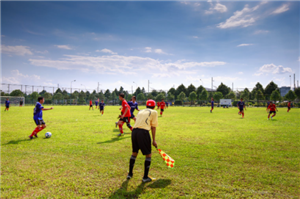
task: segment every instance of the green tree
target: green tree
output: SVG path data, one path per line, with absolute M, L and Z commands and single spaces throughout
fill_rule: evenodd
M 182 91 L 177 97 L 177 99 L 181 101 L 183 105 L 183 102 L 186 97 L 185 92 Z
M 150 93 L 147 94 L 147 99 L 153 99 L 154 98 L 152 94 Z
M 110 93 L 109 89 L 107 89 L 104 94 L 107 99 L 108 97 L 108 100 L 111 96 L 111 91 Z
M 46 90 L 42 90 L 39 94 L 40 96 L 44 96 L 44 95 L 46 92 Z
M 33 101 L 37 101 L 39 96 L 38 92 L 33 92 L 31 95 L 31 97 Z
M 142 92 L 139 86 L 134 93 L 135 97 L 136 96 Z
M 143 93 L 139 93 L 137 97 L 137 100 L 141 100 L 139 101 L 145 100 L 145 97 Z
M 133 95 L 129 94 L 127 95 L 126 96 L 126 100 L 129 101 L 131 100 Z
M 266 99 L 267 99 L 269 100 L 271 96 L 271 93 L 272 95 L 273 91 L 278 90 L 278 85 L 276 84 L 272 81 L 266 86 L 264 93 L 266 97 Z
M 223 96 L 226 96 L 230 91 L 231 90 L 229 86 L 228 88 L 225 84 L 222 83 L 218 86 L 217 91 L 217 92 L 221 92 Z
M 289 100 L 290 101 L 294 101 L 297 97 L 295 93 L 291 90 L 289 90 L 289 92 L 285 95 L 285 99 Z
M 12 91 L 10 94 L 10 96 L 21 96 L 19 97 L 24 96 L 24 93 L 20 90 L 19 89 Z
M 44 96 L 45 100 L 51 100 L 52 98 L 52 94 L 51 94 L 47 92 L 43 94 L 45 95 Z
M 206 88 L 205 90 L 204 88 L 200 94 L 199 99 L 202 101 L 206 101 L 208 97 L 208 91 L 207 93 Z
M 194 102 L 197 98 L 197 93 L 194 91 L 192 91 L 189 95 L 189 99 L 191 102 L 191 104 L 194 103 Z
M 207 90 L 201 85 L 197 88 L 196 92 L 199 99 L 200 99 L 200 96 L 203 90 Z
M 214 100 L 218 101 L 223 98 L 223 96 L 222 92 L 215 92 L 213 95 Z
M 300 87 L 296 88 L 294 92 L 299 100 L 300 100 Z
M 168 93 L 167 100 L 172 101 L 176 98 L 175 97 L 172 93 Z
M 155 99 L 156 101 L 160 101 L 166 97 L 161 93 L 157 95 Z
M 226 98 L 229 99 L 230 99 L 234 100 L 235 98 L 235 93 L 232 91 L 231 91 L 227 94 Z
M 276 104 L 276 101 L 280 100 L 281 98 L 280 92 L 278 90 L 274 90 L 271 94 L 270 99 L 274 101 L 275 101 Z
M 62 93 L 61 89 L 59 87 L 55 92 L 55 94 L 60 93 Z
M 191 92 L 192 92 L 196 91 L 196 87 L 192 84 L 190 84 L 187 89 L 187 91 L 186 95 L 189 96 Z
M 155 90 L 152 90 L 151 94 L 154 98 L 155 97 L 158 95 L 158 92 Z
M 184 92 L 186 96 L 187 90 L 183 84 L 182 84 L 179 86 L 178 87 L 176 90 L 175 97 L 179 98 L 178 97 L 178 95 L 182 93 L 180 92 Z
M 176 91 L 173 87 L 169 89 L 168 93 L 170 93 L 175 96 Z

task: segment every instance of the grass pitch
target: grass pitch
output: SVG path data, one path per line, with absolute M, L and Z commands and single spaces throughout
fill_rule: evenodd
M 105 114 L 100 116 L 99 110 L 89 111 L 87 106 L 55 106 L 53 110 L 44 112 L 44 119 L 48 127 L 37 135 L 40 137 L 29 141 L 28 137 L 35 127 L 32 117 L 33 113 L 33 107 L 21 107 L 13 107 L 6 113 L 1 106 L 1 198 L 249 198 L 298 198 L 300 179 L 299 173 L 300 151 L 299 139 L 300 135 L 299 121 L 300 109 L 292 109 L 290 113 L 286 113 L 286 108 L 280 108 L 276 117 L 272 120 L 267 120 L 267 114 L 264 108 L 248 108 L 245 112 L 245 118 L 241 119 L 236 108 L 215 108 L 214 113 L 209 112 L 210 108 L 188 107 L 169 107 L 159 119 L 159 125 L 156 137 L 158 146 L 175 160 L 176 164 L 174 169 L 168 169 L 154 147 L 151 166 L 149 174 L 158 180 L 147 184 L 142 183 L 144 156 L 140 153 L 135 163 L 133 179 L 126 181 L 131 153 L 131 139 L 130 130 L 124 125 L 125 136 L 117 138 L 119 131 L 114 124 L 119 113 L 119 107 L 109 106 L 105 108 Z M 44 135 L 49 130 L 53 136 L 47 140 Z

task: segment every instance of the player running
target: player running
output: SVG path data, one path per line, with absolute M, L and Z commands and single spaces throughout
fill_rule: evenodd
M 239 109 L 239 114 L 242 114 L 242 118 L 244 118 L 244 107 L 246 111 L 245 103 L 243 102 L 243 98 L 240 98 L 242 99 L 238 102 L 237 106 Z
M 34 121 L 37 126 L 29 137 L 31 139 L 33 139 L 33 136 L 38 137 L 37 134 L 39 132 L 46 128 L 46 125 L 42 117 L 43 114 L 42 111 L 50 110 L 54 108 L 53 107 L 45 109 L 42 105 L 44 102 L 44 98 L 42 97 L 38 97 L 38 101 L 35 106 L 33 116 Z
M 214 108 L 214 100 L 215 99 L 211 98 L 211 108 L 210 112 L 211 114 Z
M 160 108 L 161 110 L 160 115 L 162 116 L 163 113 L 166 105 L 164 101 L 164 99 L 162 99 L 162 101 L 160 103 Z
M 5 102 L 5 107 L 6 105 L 5 111 L 8 111 L 9 110 L 10 102 L 8 97 Z
M 96 110 L 99 102 L 99 98 L 96 100 L 95 101 L 96 108 L 95 108 Z
M 118 122 L 115 124 L 119 126 L 120 134 L 117 136 L 119 136 L 123 135 L 124 131 L 123 133 L 123 127 L 122 127 L 125 121 L 126 123 L 128 128 L 132 131 L 132 126 L 130 124 L 130 119 L 131 115 L 130 111 L 130 107 L 127 102 L 124 98 L 125 97 L 124 93 L 120 93 L 119 96 L 120 101 L 122 101 L 122 105 L 121 109 L 122 107 L 120 118 Z
M 276 116 L 276 111 L 278 111 L 278 110 L 275 104 L 271 101 L 269 106 L 268 107 L 269 111 L 270 109 L 268 116 L 268 121 L 269 119 L 271 114 L 273 113 L 273 116 L 272 114 L 271 119 L 274 119 L 272 118 Z
M 168 108 L 168 104 L 170 103 L 166 102 L 165 102 L 166 104 L 166 108 Z
M 104 113 L 104 110 L 105 104 L 103 100 L 102 99 L 100 104 L 99 102 L 99 107 L 101 115 L 101 117 Z
M 93 108 L 93 104 L 91 98 L 89 104 L 89 106 L 90 104 L 89 111 L 91 107 L 93 111 L 94 109 Z
M 291 108 L 291 101 L 289 101 L 287 105 L 288 107 L 287 113 L 288 112 L 289 112 Z
M 150 182 L 156 179 L 154 178 L 153 178 L 148 175 L 151 163 L 151 138 L 149 132 L 151 128 L 153 142 L 152 143 L 153 146 L 157 147 L 157 144 L 155 138 L 156 132 L 156 128 L 158 125 L 158 116 L 157 111 L 153 110 L 155 109 L 155 101 L 153 100 L 148 100 L 146 104 L 147 109 L 142 110 L 138 113 L 136 118 L 136 122 L 133 129 L 132 134 L 131 140 L 132 144 L 132 155 L 130 159 L 129 166 L 129 172 L 127 176 L 127 179 L 131 179 L 133 176 L 133 170 L 136 158 L 138 154 L 139 150 L 141 150 L 143 155 L 147 156 L 146 157 L 144 164 L 144 175 L 142 181 L 145 182 Z
M 130 105 L 130 111 L 131 115 L 130 119 L 131 117 L 135 122 L 136 120 L 136 119 L 133 113 L 135 110 L 136 108 L 137 111 L 141 111 L 138 109 L 138 103 L 136 102 L 136 98 L 134 95 L 131 100 L 131 101 L 128 102 L 129 107 Z

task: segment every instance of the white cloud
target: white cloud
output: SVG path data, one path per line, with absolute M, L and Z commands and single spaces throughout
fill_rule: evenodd
M 240 44 L 236 47 L 249 46 L 254 45 L 252 44 Z
M 242 75 L 244 73 L 242 72 L 238 72 L 239 75 Z
M 278 74 L 291 73 L 293 72 L 292 69 L 287 67 L 285 69 L 284 67 L 280 65 L 276 66 L 276 65 L 272 63 L 273 64 L 266 64 L 259 68 L 258 72 L 253 75 L 258 76 L 259 76 L 263 74 L 266 74 L 267 75 L 271 73 L 272 74 Z
M 65 49 L 70 50 L 73 49 L 67 45 L 53 45 L 61 49 Z
M 212 1 L 207 1 L 210 5 L 210 6 L 209 10 L 205 10 L 205 14 L 213 14 L 215 11 L 221 13 L 227 12 L 227 7 L 224 5 L 220 3 L 219 2 L 214 5 L 213 5 Z
M 47 54 L 49 52 L 46 50 L 44 51 L 35 51 L 36 53 L 43 54 Z
M 29 48 L 28 46 L 9 46 L 1 45 L 1 52 L 7 54 L 11 54 L 9 55 L 13 54 L 22 56 L 27 55 L 33 55 L 33 54 Z
M 273 10 L 272 14 L 279 14 L 285 12 L 289 10 L 289 4 L 284 4 L 278 8 L 274 11 Z
M 96 52 L 100 52 L 112 54 L 118 54 L 108 49 L 103 49 L 100 51 L 101 50 L 96 50 Z
M 197 36 L 193 36 L 193 38 L 197 39 L 199 37 Z
M 40 80 L 40 76 L 36 75 L 25 75 L 19 72 L 19 70 L 12 70 L 11 72 L 12 76 L 9 77 L 5 76 L 2 77 L 2 82 L 6 83 L 17 84 L 18 84 L 24 80 L 29 80 L 33 81 L 36 80 Z
M 153 71 L 158 72 L 164 72 L 169 73 L 175 75 L 175 73 L 190 72 L 184 70 L 192 68 L 197 69 L 201 67 L 210 67 L 221 66 L 227 63 L 219 61 L 203 62 L 190 62 L 183 60 L 179 60 L 175 62 L 171 62 L 160 60 L 156 60 L 148 57 L 128 56 L 114 55 L 93 57 L 93 56 L 68 55 L 64 55 L 64 58 L 58 60 L 42 59 L 29 59 L 29 61 L 32 65 L 37 66 L 55 68 L 59 70 L 77 70 L 85 72 L 95 71 L 102 74 L 137 74 L 138 72 L 142 72 L 150 74 L 153 74 Z
M 158 54 L 168 54 L 166 53 L 161 49 L 155 49 L 154 52 Z
M 255 21 L 259 18 L 259 15 L 254 13 L 260 6 L 261 5 L 265 3 L 261 3 L 256 6 L 252 8 L 249 8 L 249 6 L 247 4 L 241 11 L 237 11 L 233 13 L 235 14 L 232 16 L 224 22 L 220 23 L 217 27 L 223 29 L 237 27 L 247 27 L 253 25 Z
M 152 52 L 152 48 L 150 47 L 145 47 L 145 52 L 150 53 L 148 52 Z
M 253 33 L 255 34 L 264 34 L 270 32 L 267 30 L 258 30 Z

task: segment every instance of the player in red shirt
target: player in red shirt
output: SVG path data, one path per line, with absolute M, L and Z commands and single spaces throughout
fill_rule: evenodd
M 130 111 L 130 107 L 127 102 L 124 98 L 125 97 L 124 93 L 120 93 L 119 96 L 120 101 L 122 101 L 122 105 L 121 109 L 122 107 L 120 118 L 118 122 L 117 123 L 118 127 L 119 125 L 120 134 L 117 136 L 119 136 L 123 135 L 124 131 L 123 133 L 123 127 L 122 127 L 125 121 L 126 123 L 128 128 L 132 131 L 133 129 L 131 125 L 130 124 L 130 119 L 131 115 Z
M 157 108 L 158 110 L 160 106 L 160 102 L 157 102 Z
M 273 113 L 273 116 L 272 114 L 271 119 L 276 116 L 276 111 L 278 111 L 278 110 L 275 104 L 271 101 L 269 106 L 268 107 L 268 108 L 270 111 L 268 115 L 268 120 L 270 118 L 270 114 Z
M 288 108 L 287 112 L 289 112 L 291 108 L 291 101 L 289 101 L 287 107 L 288 105 Z
M 91 99 L 90 98 L 89 106 L 90 104 L 89 111 L 91 107 L 93 111 L 94 110 L 93 107 L 93 103 Z
M 166 106 L 165 101 L 164 103 L 164 99 L 162 99 L 162 101 L 160 103 L 160 108 L 161 110 L 160 115 L 162 116 L 163 113 Z

